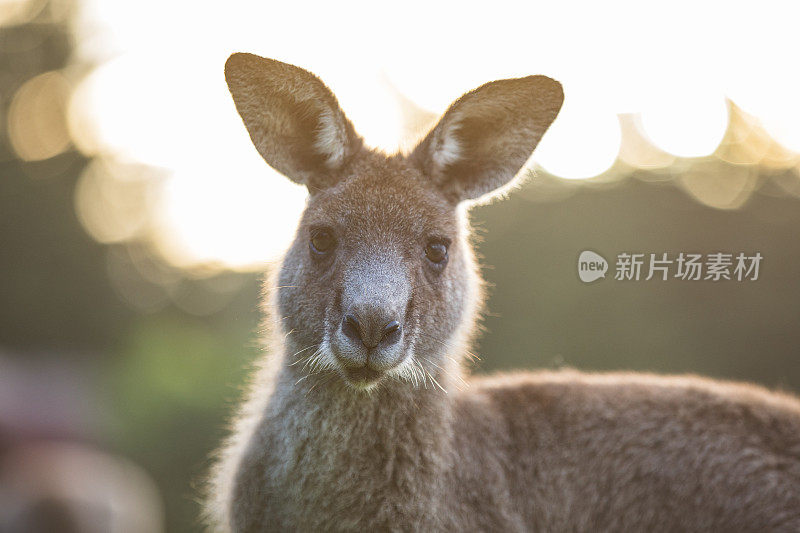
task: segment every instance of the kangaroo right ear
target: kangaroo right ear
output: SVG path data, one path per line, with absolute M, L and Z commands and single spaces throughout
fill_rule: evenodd
M 296 66 L 246 53 L 236 53 L 229 57 L 225 66 L 225 77 L 237 109 L 256 148 L 269 165 L 293 181 L 314 188 L 326 188 L 338 180 L 337 172 L 353 154 L 361 149 L 362 141 L 345 115 L 331 91 L 314 75 Z
M 562 86 L 556 81 L 544 76 L 530 76 L 523 78 L 501 80 L 488 83 L 464 95 L 451 105 L 437 124 L 409 156 L 437 185 L 449 197 L 458 202 L 477 198 L 508 185 L 522 168 L 545 132 L 557 116 L 563 101 Z

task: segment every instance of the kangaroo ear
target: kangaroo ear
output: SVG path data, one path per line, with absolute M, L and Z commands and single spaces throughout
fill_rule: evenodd
M 295 182 L 316 188 L 331 186 L 338 178 L 337 171 L 341 169 L 349 158 L 362 147 L 362 141 L 344 114 L 332 92 L 314 75 L 296 66 L 246 53 L 236 53 L 229 57 L 225 66 L 225 77 L 237 109 L 256 148 L 268 164 Z
M 464 95 L 452 104 L 437 124 L 409 156 L 454 202 L 477 198 L 510 183 L 526 162 L 561 108 L 563 97 L 561 85 L 556 81 L 544 76 L 530 76 L 523 78 L 502 80 L 488 83 Z

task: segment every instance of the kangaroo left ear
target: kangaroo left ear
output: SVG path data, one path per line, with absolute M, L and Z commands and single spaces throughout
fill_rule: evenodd
M 225 66 L 225 77 L 236 106 L 254 144 L 267 163 L 293 181 L 307 186 L 313 191 L 331 186 L 339 180 L 339 172 L 349 158 L 362 149 L 362 141 L 340 107 L 334 95 L 316 76 L 296 66 L 246 53 L 236 53 L 229 57 Z
M 445 194 L 457 202 L 477 198 L 509 184 L 525 164 L 547 129 L 556 117 L 563 102 L 563 93 L 560 83 L 545 76 L 531 76 L 523 78 L 502 80 L 488 83 L 464 95 L 451 105 L 439 122 L 410 154 L 409 159 L 433 179 Z

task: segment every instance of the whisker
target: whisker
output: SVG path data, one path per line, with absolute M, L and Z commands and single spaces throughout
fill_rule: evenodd
M 441 366 L 427 358 L 422 357 L 423 360 L 438 369 L 446 375 L 459 381 L 466 387 L 468 384 L 463 378 L 463 377 L 457 374 L 454 374 L 445 368 Z M 461 389 L 457 385 L 457 388 Z
M 274 291 L 279 289 L 292 288 L 300 288 L 300 286 L 286 285 L 282 285 L 280 286 L 272 286 L 266 287 L 264 288 L 264 292 L 268 294 L 269 292 Z
M 418 331 L 417 335 L 427 338 L 431 340 L 439 343 L 447 348 L 452 349 L 459 349 L 463 350 L 468 357 L 473 361 L 482 359 L 478 355 L 465 348 L 456 346 L 455 344 L 449 341 L 445 341 Z
M 446 395 L 447 393 L 447 392 L 441 385 L 433 376 L 427 369 L 425 371 L 428 375 L 434 384 L 438 386 Z
M 309 356 L 310 357 L 305 358 L 305 363 L 302 368 L 302 372 L 308 370 L 313 373 L 314 366 L 316 363 L 316 358 L 320 355 L 321 346 L 316 351 Z
M 426 372 L 424 368 L 419 360 L 415 358 L 413 363 L 416 363 L 416 368 L 418 368 L 420 375 L 422 379 L 423 385 L 424 388 L 427 389 L 427 383 Z
M 318 386 L 329 383 L 335 376 L 333 372 L 318 379 L 316 383 L 311 387 L 309 389 L 306 393 L 306 397 Z
M 295 357 L 299 355 L 301 353 L 312 348 L 320 346 L 319 344 L 313 344 L 311 345 L 306 347 L 296 352 L 290 358 L 290 359 Z M 299 358 L 299 359 L 289 365 L 289 366 L 293 366 L 307 359 L 308 358 Z
M 409 367 L 414 378 L 416 383 L 422 383 L 423 388 L 427 389 L 427 383 L 425 379 L 425 375 L 420 366 L 420 363 L 415 357 L 412 364 Z

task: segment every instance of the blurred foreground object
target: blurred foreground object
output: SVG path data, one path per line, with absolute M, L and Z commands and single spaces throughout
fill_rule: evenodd
M 63 368 L 22 369 L 9 359 L 0 357 L 0 531 L 25 533 L 44 532 L 119 533 L 162 532 L 162 511 L 160 497 L 152 480 L 141 468 L 123 458 L 106 453 L 86 443 L 88 430 L 83 420 L 87 414 L 84 406 L 94 403 L 69 365 L 62 362 Z
M 162 531 L 160 502 L 154 484 L 143 470 L 126 460 L 75 443 L 31 442 L 4 453 L 0 467 L 0 530 L 24 533 L 43 532 L 119 533 L 152 532 Z

